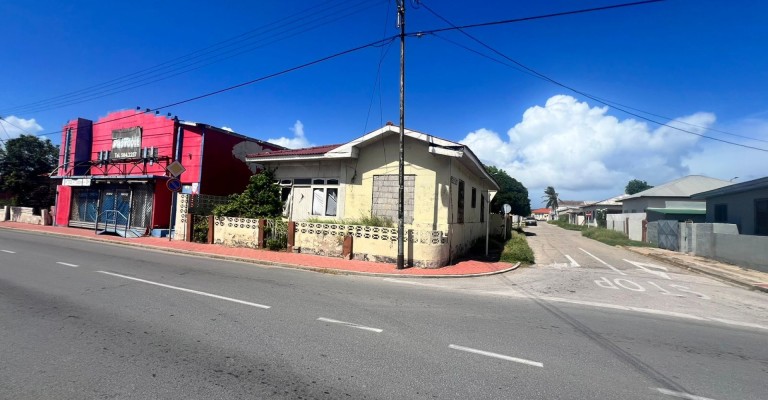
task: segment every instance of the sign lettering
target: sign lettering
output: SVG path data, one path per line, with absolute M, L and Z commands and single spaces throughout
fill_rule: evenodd
M 142 132 L 141 127 L 133 127 L 131 128 L 112 130 L 112 158 L 116 159 L 137 158 L 139 157 L 141 148 Z

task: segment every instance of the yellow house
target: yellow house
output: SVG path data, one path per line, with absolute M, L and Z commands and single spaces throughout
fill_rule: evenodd
M 500 188 L 470 149 L 462 144 L 415 131 L 405 130 L 404 221 L 409 246 L 406 255 L 412 264 L 425 267 L 439 267 L 464 254 L 476 242 L 484 243 L 489 229 L 489 202 Z M 399 127 L 388 125 L 347 143 L 294 150 L 282 150 L 250 155 L 245 159 L 275 171 L 276 178 L 283 189 L 285 216 L 294 221 L 358 219 L 373 216 L 388 218 L 396 223 L 398 219 L 399 185 L 398 175 L 399 155 Z M 363 250 L 364 241 L 355 239 L 355 257 L 389 262 L 397 256 L 396 229 L 358 229 L 360 239 L 383 238 L 387 245 L 371 244 L 375 249 Z M 327 232 L 338 228 L 336 223 L 319 230 L 318 223 L 305 223 L 296 229 L 301 233 Z

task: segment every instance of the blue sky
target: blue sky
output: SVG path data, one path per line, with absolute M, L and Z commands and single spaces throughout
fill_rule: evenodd
M 533 70 L 581 92 L 574 92 L 467 50 L 463 46 L 496 58 L 500 57 L 454 30 L 407 40 L 406 124 L 409 128 L 468 144 L 485 163 L 500 166 L 528 187 L 535 208 L 545 186 L 554 185 L 563 199 L 598 200 L 620 194 L 629 179 L 637 178 L 655 185 L 693 173 L 739 182 L 767 175 L 768 153 L 711 140 L 650 122 L 589 98 L 586 94 L 637 109 L 632 112 L 696 133 L 747 146 L 768 149 L 768 23 L 768 1 L 671 0 L 646 5 L 471 29 L 466 31 L 490 47 Z M 0 138 L 7 139 L 24 131 L 42 135 L 60 130 L 65 121 L 78 117 L 97 119 L 112 111 L 137 107 L 155 108 L 275 73 L 396 34 L 394 1 L 348 0 L 277 2 L 225 2 L 215 7 L 204 1 L 127 2 L 75 1 L 5 1 L 0 4 L 3 60 L 0 64 L 0 115 L 14 125 L 3 123 Z M 294 147 L 346 142 L 399 117 L 398 89 L 399 46 L 394 44 L 368 48 L 221 94 L 161 110 L 185 119 L 228 127 L 240 133 Z M 408 0 L 406 19 L 408 33 L 448 27 L 428 9 L 459 26 L 623 3 L 619 1 L 422 1 L 422 7 Z M 179 64 L 188 55 L 202 49 L 195 64 Z M 127 79 L 103 88 L 81 91 L 118 78 Z M 96 93 L 105 95 L 94 100 L 82 96 Z M 58 144 L 60 134 L 47 135 Z M 147 70 L 165 64 L 166 70 Z M 49 100 L 78 91 L 74 96 Z

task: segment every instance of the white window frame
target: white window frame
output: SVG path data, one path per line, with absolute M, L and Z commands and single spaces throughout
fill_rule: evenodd
M 325 178 L 312 178 L 310 187 L 312 191 L 312 196 L 311 215 L 319 217 L 338 217 L 339 209 L 339 199 L 340 189 L 339 180 L 334 178 L 327 179 Z M 329 191 L 331 191 L 335 189 L 336 201 L 336 206 L 332 214 L 328 213 L 328 205 Z M 316 192 L 323 193 L 321 197 L 316 197 Z M 315 202 L 322 202 L 319 204 Z

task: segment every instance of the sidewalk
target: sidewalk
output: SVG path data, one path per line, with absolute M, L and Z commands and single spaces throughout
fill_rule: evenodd
M 711 276 L 724 281 L 751 289 L 766 292 L 768 293 L 768 274 L 760 271 L 744 268 L 737 266 L 702 257 L 694 256 L 683 253 L 663 249 L 646 247 L 637 247 L 623 246 L 623 248 L 633 252 L 693 271 Z
M 143 237 L 130 239 L 109 235 L 96 235 L 93 230 L 76 228 L 35 225 L 6 221 L 0 223 L 0 229 L 9 229 L 26 231 L 44 234 L 66 236 L 84 240 L 107 242 L 113 244 L 144 248 L 170 252 L 191 254 L 229 260 L 249 262 L 257 264 L 312 270 L 317 272 L 397 277 L 441 278 L 450 277 L 475 277 L 503 273 L 517 269 L 520 265 L 501 262 L 486 262 L 474 260 L 461 261 L 456 264 L 437 269 L 406 268 L 398 271 L 394 264 L 379 263 L 296 253 L 279 252 L 257 249 L 230 247 L 219 245 L 195 243 L 179 241 L 171 241 L 167 238 Z

